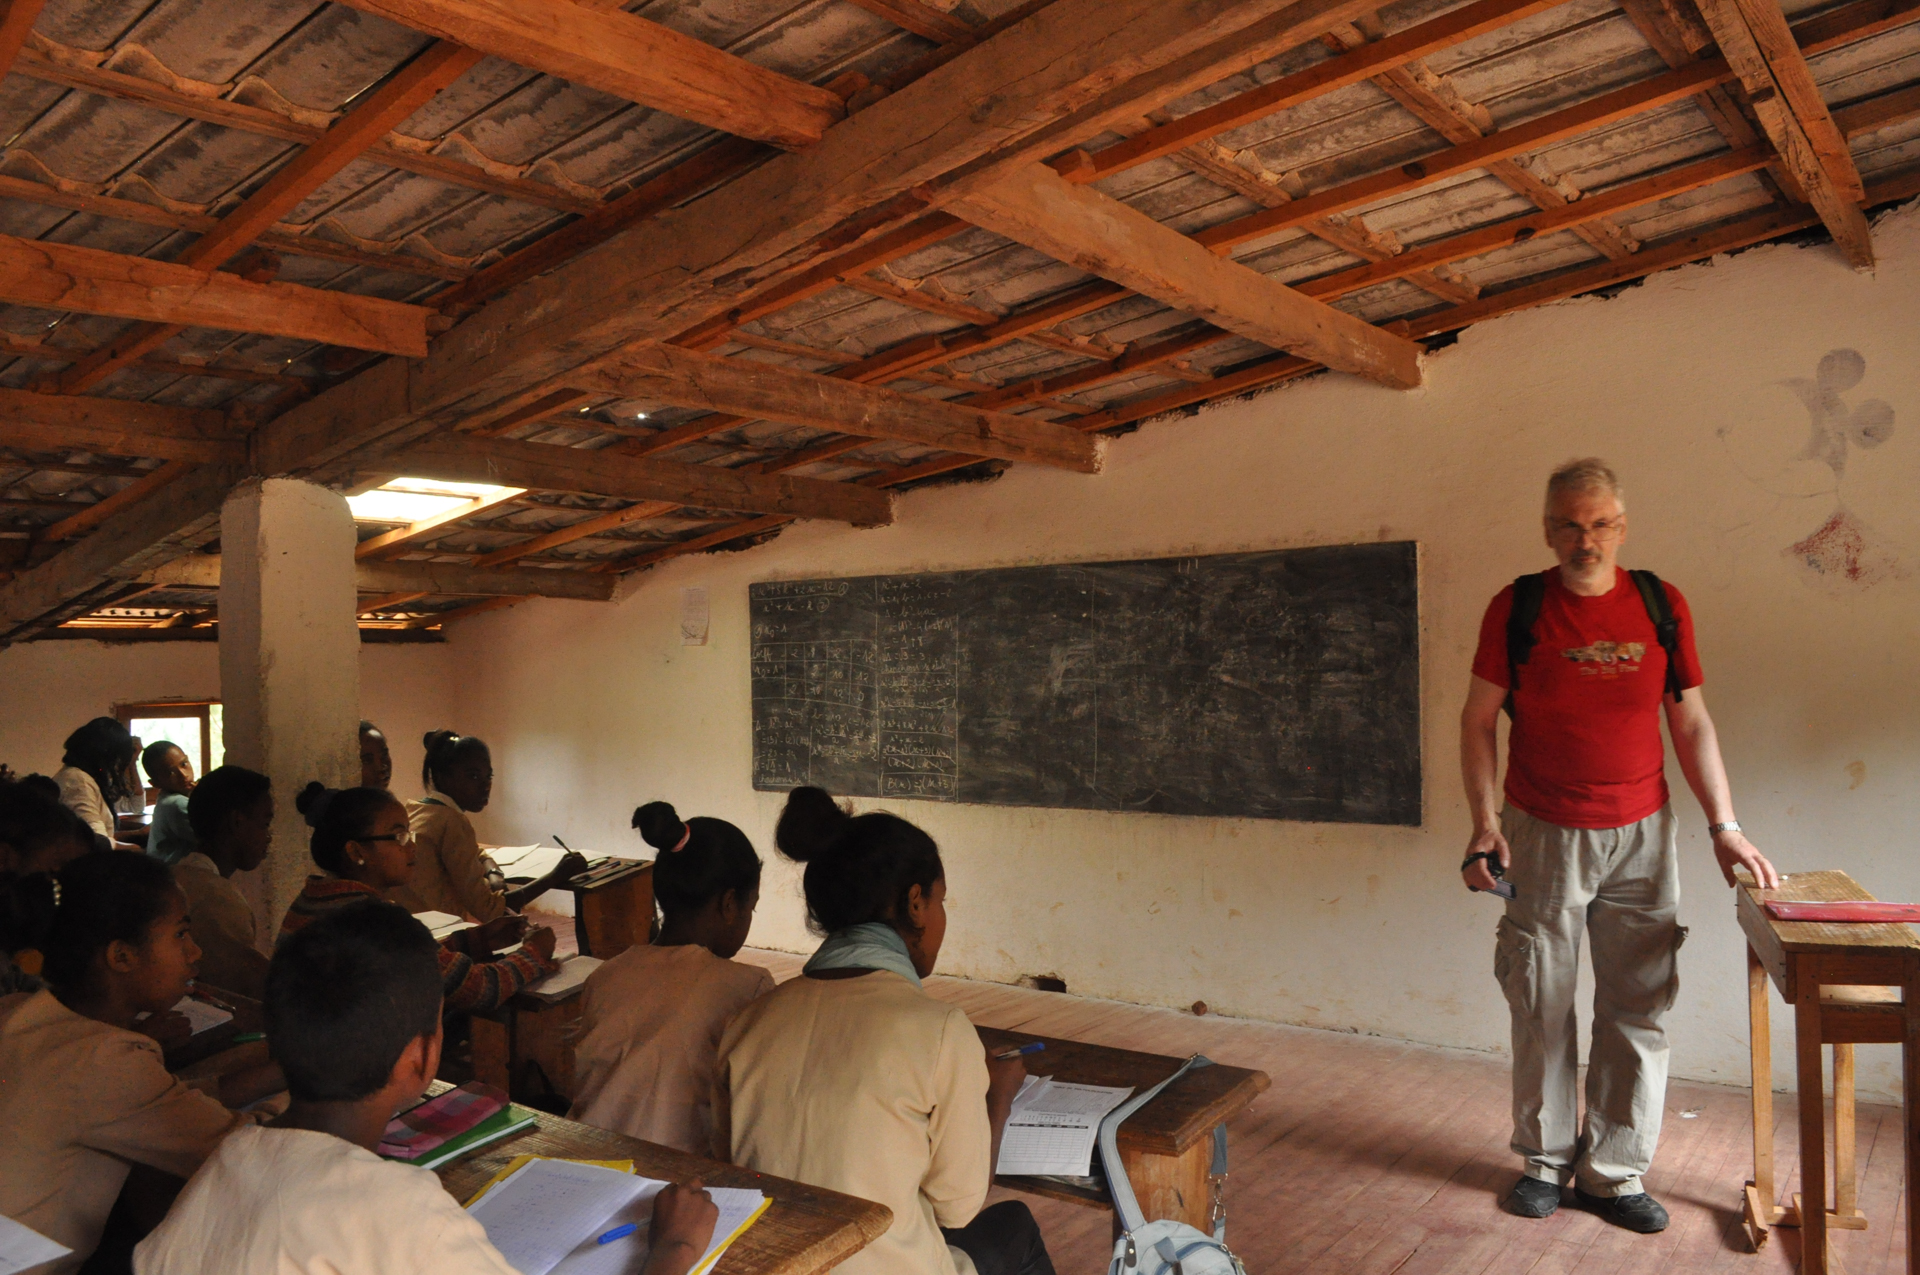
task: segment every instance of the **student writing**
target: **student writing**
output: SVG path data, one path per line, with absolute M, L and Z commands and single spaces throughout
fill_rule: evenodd
M 262 995 L 268 962 L 258 947 L 253 909 L 231 879 L 236 872 L 252 872 L 264 861 L 271 844 L 274 805 L 269 777 L 231 764 L 209 772 L 193 789 L 186 810 L 198 847 L 175 864 L 175 879 L 189 899 L 195 941 L 203 951 L 199 975 L 205 983 L 257 999 Z
M 654 891 L 665 919 L 653 944 L 632 946 L 596 969 L 585 984 L 575 1057 L 576 1093 L 571 1118 L 696 1154 L 708 1154 L 712 1144 L 711 1096 L 718 1045 L 726 1023 L 740 1008 L 773 988 L 771 976 L 762 968 L 731 961 L 747 939 L 758 897 L 762 863 L 744 833 L 724 820 L 696 817 L 683 823 L 670 804 L 654 801 L 634 811 L 633 825 L 659 853 L 653 872 Z
M 490 799 L 494 775 L 489 748 L 481 739 L 439 729 L 424 736 L 423 781 L 431 791 L 425 799 L 407 804 L 409 820 L 420 855 L 412 883 L 389 891 L 387 897 L 414 912 L 440 911 L 484 922 L 521 909 L 545 891 L 586 870 L 586 860 L 571 852 L 542 879 L 511 890 L 490 874 L 467 813 L 483 811 Z
M 337 910 L 287 939 L 273 957 L 264 1004 L 269 1048 L 286 1073 L 293 1102 L 267 1127 L 239 1129 L 227 1138 L 186 1187 L 163 1223 L 135 1250 L 136 1275 L 250 1275 L 266 1271 L 289 1275 L 514 1275 L 510 1265 L 429 1169 L 382 1160 L 374 1153 L 391 1116 L 426 1090 L 437 1071 L 442 1041 L 439 948 L 424 926 L 398 906 L 368 900 Z M 670 1188 L 654 1211 L 652 1255 L 643 1275 L 684 1275 L 709 1241 L 717 1212 L 696 1183 L 690 1189 Z
M 44 953 L 47 990 L 0 999 L 0 1129 L 6 1130 L 6 1152 L 0 1156 L 0 1212 L 75 1250 L 44 1269 L 52 1275 L 77 1270 L 95 1249 L 132 1163 L 184 1177 L 194 1171 L 226 1135 L 246 1120 L 226 1107 L 246 1105 L 281 1087 L 277 1067 L 254 1068 L 230 1074 L 220 1082 L 220 1101 L 187 1087 L 167 1071 L 157 1042 L 131 1029 L 139 1013 L 164 1011 L 189 992 L 199 954 L 190 933 L 186 901 L 164 864 L 143 855 L 91 851 L 53 875 L 0 877 L 0 924 Z
M 740 1011 L 721 1042 L 714 1102 L 717 1150 L 740 1165 L 884 1203 L 894 1211 L 889 1231 L 837 1269 L 849 1275 L 1053 1275 L 1037 1225 L 1025 1205 L 1011 1200 L 983 1210 L 1002 1131 L 1025 1071 L 1019 1060 L 991 1060 L 964 1011 L 927 996 L 920 981 L 932 972 L 946 930 L 946 882 L 938 848 L 926 833 L 894 815 L 878 812 L 852 817 L 817 787 L 793 790 L 775 833 L 785 856 L 805 864 L 804 887 L 810 924 L 827 936 L 801 975 Z
M 170 865 L 175 865 L 198 847 L 187 814 L 187 802 L 195 784 L 192 767 L 185 753 L 174 743 L 162 740 L 146 747 L 141 755 L 141 764 L 150 782 L 159 791 L 145 848 L 146 853 Z
M 309 852 L 326 875 L 311 875 L 283 918 L 279 942 L 330 912 L 371 899 L 410 883 L 414 872 L 416 854 L 404 806 L 387 791 L 363 788 L 335 791 L 311 782 L 296 801 L 313 830 Z M 481 1013 L 498 1007 L 528 984 L 555 971 L 553 931 L 544 927 L 528 928 L 524 916 L 506 915 L 480 926 L 456 932 L 441 942 L 439 961 L 448 1010 Z M 496 951 L 524 940 L 523 950 L 496 958 Z

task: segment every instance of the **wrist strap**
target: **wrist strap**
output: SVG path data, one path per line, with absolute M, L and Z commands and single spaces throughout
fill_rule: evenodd
M 1463 872 L 1472 866 L 1476 861 L 1483 860 L 1497 861 L 1497 852 L 1481 852 L 1467 856 L 1461 864 L 1459 870 Z

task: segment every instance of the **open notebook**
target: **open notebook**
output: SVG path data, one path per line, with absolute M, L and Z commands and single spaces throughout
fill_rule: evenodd
M 476 1198 L 468 1207 L 511 1266 L 524 1275 L 629 1275 L 641 1269 L 648 1254 L 647 1229 L 654 1197 L 668 1184 L 586 1162 L 533 1159 Z M 770 1205 L 763 1193 L 750 1189 L 708 1188 L 720 1212 L 711 1243 L 691 1275 L 704 1275 L 738 1236 L 749 1228 Z M 603 1245 L 597 1242 L 600 1235 L 626 1223 L 638 1224 L 633 1234 Z

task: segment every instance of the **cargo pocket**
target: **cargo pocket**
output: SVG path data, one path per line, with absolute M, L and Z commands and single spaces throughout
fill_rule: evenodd
M 1512 1010 L 1523 1015 L 1532 1014 L 1537 1000 L 1538 985 L 1534 936 L 1522 930 L 1503 916 L 1497 923 L 1494 962 L 1494 973 Z
M 1676 925 L 1671 943 L 1669 959 L 1671 964 L 1661 1013 L 1671 1010 L 1677 1000 L 1680 984 L 1678 955 L 1689 934 L 1689 927 Z

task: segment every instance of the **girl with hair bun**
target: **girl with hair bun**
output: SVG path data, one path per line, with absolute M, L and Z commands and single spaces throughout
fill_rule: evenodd
M 715 1152 L 739 1165 L 885 1203 L 894 1213 L 889 1231 L 837 1268 L 848 1275 L 1050 1275 L 1054 1271 L 1037 1225 L 1025 1204 L 1010 1200 L 983 1210 L 1005 1122 L 1026 1071 L 1020 1059 L 992 1060 L 964 1012 L 923 992 L 946 933 L 946 882 L 938 847 L 924 831 L 891 813 L 852 814 L 817 787 L 793 789 L 776 828 L 776 845 L 787 858 L 805 865 L 804 890 L 811 926 L 826 937 L 801 974 L 739 1012 L 721 1040 L 714 1098 Z
M 653 870 L 654 892 L 663 916 L 658 936 L 651 945 L 633 946 L 602 964 L 586 981 L 575 1056 L 576 1096 L 571 1118 L 696 1154 L 708 1154 L 712 1145 L 711 1095 L 718 1047 L 726 1022 L 745 1005 L 773 989 L 767 970 L 731 960 L 746 941 L 759 895 L 762 863 L 745 834 L 726 821 L 698 816 L 683 822 L 669 803 L 655 801 L 636 809 L 631 823 L 659 853 Z
M 406 888 L 413 879 L 417 856 L 405 808 L 389 791 L 366 787 L 332 790 L 312 781 L 296 798 L 296 806 L 311 827 L 310 852 L 322 874 L 311 875 L 283 918 L 277 941 L 281 941 L 319 918 Z M 529 929 L 524 916 L 506 914 L 480 925 L 460 930 L 440 941 L 438 957 L 447 1012 L 482 1013 L 498 1008 L 527 985 L 554 972 L 554 933 L 546 926 Z M 523 942 L 522 950 L 501 956 L 499 950 Z
M 585 858 L 569 852 L 545 877 L 510 891 L 492 874 L 467 813 L 482 811 L 489 803 L 494 775 L 489 748 L 482 740 L 446 729 L 425 734 L 422 779 L 429 795 L 405 806 L 419 856 L 411 885 L 388 891 L 386 897 L 413 912 L 440 911 L 485 923 L 521 910 L 540 894 L 587 870 Z
M 49 989 L 0 999 L 0 1126 L 6 1149 L 0 1157 L 0 1212 L 74 1250 L 71 1254 L 37 1270 L 52 1275 L 78 1271 L 95 1250 L 133 1162 L 186 1178 L 245 1117 L 231 1111 L 284 1087 L 277 1067 L 268 1065 L 231 1073 L 220 1081 L 220 1100 L 189 1088 L 168 1072 L 159 1044 L 134 1029 L 139 1015 L 165 1013 L 191 989 L 199 956 L 188 926 L 188 905 L 166 865 L 145 855 L 92 851 L 51 874 L 0 874 L 0 947 L 40 951 Z

